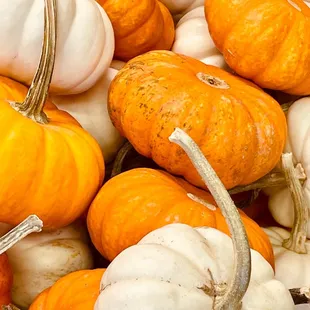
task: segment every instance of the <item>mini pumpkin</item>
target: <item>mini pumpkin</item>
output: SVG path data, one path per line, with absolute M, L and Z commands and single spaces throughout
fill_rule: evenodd
M 236 73 L 245 78 L 252 80 L 258 85 L 264 88 L 280 90 L 290 94 L 301 95 L 310 95 L 310 37 L 309 33 L 310 23 L 310 8 L 301 0 L 279 0 L 275 2 L 267 0 L 254 0 L 250 1 L 246 0 L 233 1 L 229 0 L 205 0 L 205 12 L 211 36 L 216 46 L 222 53 L 227 63 Z
M 70 94 L 83 92 L 93 86 L 110 64 L 114 51 L 114 32 L 110 21 L 104 10 L 93 0 L 57 0 L 57 26 L 58 30 L 55 66 L 50 91 L 59 94 Z M 25 84 L 30 85 L 39 61 L 41 44 L 43 39 L 44 9 L 44 0 L 21 1 L 17 0 L 2 0 L 0 11 L 0 42 L 7 42 L 0 50 L 0 74 L 12 78 Z
M 171 50 L 176 53 L 187 55 L 199 60 L 207 64 L 216 66 L 224 69 L 228 69 L 228 68 L 222 55 L 215 46 L 213 41 L 209 33 L 208 27 L 207 23 L 205 19 L 204 6 L 200 6 L 190 11 L 181 18 L 176 26 L 176 34 L 174 43 Z
M 45 34 L 41 60 L 33 83 L 28 92 L 26 87 L 14 81 L 4 77 L 0 77 L 0 142 L 1 146 L 0 163 L 0 222 L 16 225 L 30 214 L 37 214 L 44 222 L 45 228 L 57 228 L 66 226 L 76 220 L 88 207 L 102 184 L 104 173 L 104 163 L 102 153 L 98 144 L 68 113 L 58 110 L 50 101 L 46 102 L 48 87 L 52 73 L 55 56 L 56 32 L 56 24 L 55 19 L 56 13 L 55 0 L 47 0 L 46 11 Z
M 9 262 L 12 267 L 14 278 L 12 289 L 12 299 L 14 304 L 22 309 L 27 309 L 38 294 L 55 283 L 60 278 L 74 271 L 84 269 L 88 269 L 93 267 L 93 260 L 91 250 L 88 244 L 89 240 L 85 227 L 77 222 L 66 227 L 50 232 L 42 232 L 37 234 L 33 234 L 20 241 L 6 252 L 9 258 Z M 0 233 L 3 235 L 10 227 L 10 225 L 4 224 L 0 224 Z
M 173 16 L 174 20 L 177 22 L 186 14 L 192 10 L 200 6 L 204 6 L 204 0 L 158 0 L 161 2 L 167 7 Z
M 215 202 L 209 193 L 193 186 L 182 179 L 174 177 L 163 171 L 145 168 L 136 168 L 120 174 L 106 182 L 97 195 L 90 207 L 87 220 L 89 232 L 93 243 L 99 252 L 109 260 L 113 260 L 120 252 L 136 243 L 151 231 L 170 223 L 183 223 L 194 227 L 201 226 L 209 226 L 230 234 L 220 209 L 215 207 Z M 261 253 L 273 267 L 274 261 L 272 248 L 268 238 L 258 225 L 248 217 L 240 210 L 239 212 L 248 234 L 251 247 Z
M 225 186 L 229 189 L 238 185 L 248 184 L 253 182 L 266 174 L 274 168 L 279 160 L 286 140 L 286 121 L 284 113 L 276 101 L 253 84 L 213 66 L 209 66 L 193 58 L 168 51 L 152 51 L 137 57 L 128 62 L 119 72 L 110 85 L 109 94 L 109 112 L 113 123 L 123 136 L 125 136 L 139 153 L 154 160 L 157 164 L 173 174 L 181 175 L 191 183 L 200 187 L 206 187 L 182 150 L 168 141 L 168 136 L 177 125 L 192 136 L 198 144 Z
M 105 269 L 97 269 L 93 270 L 82 270 L 71 273 L 61 278 L 52 286 L 44 291 L 39 295 L 37 297 L 28 310 L 47 310 L 51 309 L 66 310 L 70 309 L 79 310 L 93 310 L 96 300 L 99 295 L 100 281 L 104 273 Z
M 230 228 L 233 241 L 225 234 L 215 229 L 207 227 L 193 228 L 184 224 L 171 224 L 158 229 L 148 234 L 137 244 L 127 249 L 114 259 L 107 269 L 101 280 L 100 294 L 93 310 L 103 310 L 126 309 L 130 310 L 143 309 L 182 309 L 186 310 L 237 309 L 277 309 L 294 310 L 294 304 L 289 292 L 280 281 L 276 281 L 271 267 L 258 252 L 249 249 L 246 234 L 239 215 L 229 195 L 212 168 L 205 159 L 196 144 L 183 132 L 177 129 L 170 137 L 173 142 L 180 145 L 192 159 L 201 176 L 205 181 L 221 209 Z
M 164 49 L 170 49 L 173 43 L 175 32 L 173 19 L 169 11 L 162 3 L 155 0 L 97 0 L 107 13 L 112 23 L 115 35 L 115 52 L 114 57 L 120 60 L 126 61 L 136 56 L 151 50 Z
M 68 96 L 52 96 L 52 99 L 58 108 L 68 112 L 94 137 L 99 144 L 103 153 L 105 162 L 108 163 L 113 160 L 118 150 L 124 142 L 124 140 L 120 135 L 111 122 L 107 109 L 108 89 L 111 82 L 119 70 L 116 68 L 125 65 L 121 62 L 113 61 L 111 66 L 94 86 L 86 92 L 80 94 Z
M 287 141 L 285 148 L 285 152 L 292 152 L 295 165 L 299 167 L 305 175 L 306 179 L 303 183 L 303 192 L 308 205 L 310 209 L 310 126 L 310 97 L 306 97 L 298 100 L 292 104 L 287 113 L 288 134 Z M 272 215 L 279 224 L 286 227 L 293 227 L 294 219 L 294 205 L 289 188 L 286 186 L 281 186 L 283 187 L 270 188 L 266 191 L 269 196 L 269 208 Z M 307 237 L 310 238 L 310 220 L 308 220 Z

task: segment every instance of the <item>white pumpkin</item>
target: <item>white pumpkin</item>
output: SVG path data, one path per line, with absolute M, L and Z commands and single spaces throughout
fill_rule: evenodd
M 309 206 L 310 198 L 310 97 L 306 97 L 296 101 L 289 109 L 287 114 L 288 136 L 285 151 L 293 153 L 295 164 L 300 163 L 303 168 L 307 178 L 303 185 L 303 191 Z M 279 188 L 269 188 L 266 192 L 269 196 L 269 208 L 272 215 L 279 224 L 285 227 L 292 227 L 294 220 L 294 207 L 290 192 L 287 186 Z M 307 238 L 310 238 L 310 220 L 308 220 Z
M 213 309 L 214 299 L 212 292 L 218 288 L 225 289 L 230 280 L 234 269 L 233 250 L 231 239 L 225 234 L 213 228 L 203 227 L 194 229 L 184 224 L 170 224 L 154 231 L 145 236 L 138 244 L 127 249 L 117 256 L 107 269 L 101 280 L 101 293 L 96 302 L 94 310 L 142 310 L 146 309 L 155 310 L 209 310 Z M 274 275 L 271 265 L 257 252 L 251 249 L 252 270 L 250 283 L 243 300 L 241 309 L 254 310 L 272 310 L 276 309 L 287 310 L 294 310 L 294 305 L 289 292 L 282 283 L 274 279 Z
M 13 283 L 12 294 L 13 303 L 23 309 L 27 309 L 38 294 L 55 283 L 60 277 L 77 270 L 93 268 L 93 260 L 91 251 L 88 245 L 88 237 L 85 227 L 78 222 L 64 228 L 51 232 L 41 232 L 37 234 L 32 234 L 20 241 L 6 252 L 13 270 L 14 279 Z M 0 228 L 1 235 L 5 234 L 11 227 L 7 224 L 1 223 Z
M 199 6 L 203 6 L 204 4 L 204 0 L 158 0 L 161 2 L 168 8 L 176 22 L 183 16 L 188 12 Z
M 114 52 L 114 32 L 110 21 L 106 13 L 95 0 L 57 0 L 57 38 L 56 59 L 50 91 L 59 94 L 70 94 L 83 92 L 93 86 L 109 66 Z M 0 13 L 0 41 L 4 43 L 0 50 L 0 75 L 7 76 L 24 83 L 30 85 L 38 65 L 41 51 L 44 28 L 44 0 L 1 0 Z
M 199 60 L 207 64 L 216 66 L 225 69 L 229 68 L 228 67 L 222 55 L 216 47 L 210 35 L 207 22 L 205 18 L 204 6 L 200 6 L 188 12 L 181 18 L 176 27 L 176 31 L 175 40 L 172 49 L 173 52 L 190 56 Z
M 120 147 L 124 143 L 124 139 L 115 128 L 112 123 L 109 116 L 107 107 L 108 89 L 111 82 L 117 73 L 125 63 L 118 61 L 113 61 L 110 68 L 106 72 L 94 86 L 86 92 L 79 94 L 67 96 L 52 96 L 53 102 L 62 110 L 69 112 L 83 127 L 86 130 L 95 138 L 100 146 L 103 153 L 105 162 L 108 163 L 112 161 Z
M 272 310 L 276 309 L 287 310 L 294 310 L 294 304 L 290 294 L 283 284 L 274 279 L 274 275 L 272 267 L 257 251 L 250 250 L 244 227 L 237 210 L 227 191 L 202 153 L 195 142 L 178 127 L 169 139 L 183 148 L 207 186 L 228 222 L 233 241 L 225 234 L 215 229 L 206 227 L 194 228 L 184 224 L 171 224 L 158 229 L 145 236 L 138 244 L 126 249 L 116 257 L 107 269 L 101 280 L 100 294 L 93 310 L 171 310 L 202 310 L 223 309 Z

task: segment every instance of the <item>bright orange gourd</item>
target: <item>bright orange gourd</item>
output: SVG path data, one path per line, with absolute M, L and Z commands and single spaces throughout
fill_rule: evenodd
M 100 282 L 105 269 L 96 269 L 94 270 L 82 270 L 71 273 L 58 280 L 53 286 L 43 291 L 34 301 L 28 310 L 67 310 L 71 309 L 78 310 L 93 310 L 95 303 L 100 291 Z
M 276 101 L 252 83 L 232 75 L 218 68 L 206 65 L 195 59 L 166 51 L 153 51 L 137 57 L 128 62 L 111 83 L 109 94 L 109 111 L 112 121 L 116 127 L 130 142 L 139 153 L 154 160 L 157 164 L 171 173 L 184 176 L 190 183 L 200 187 L 206 187 L 186 155 L 178 146 L 172 144 L 168 138 L 176 126 L 184 130 L 195 140 L 227 189 L 240 185 L 252 183 L 272 170 L 279 160 L 285 143 L 287 129 L 285 115 Z
M 88 228 L 92 241 L 99 252 L 108 259 L 112 260 L 124 249 L 137 243 L 143 237 L 154 230 L 170 223 L 184 223 L 194 227 L 201 226 L 207 226 L 216 228 L 229 235 L 229 231 L 226 222 L 219 208 L 210 208 L 188 197 L 188 193 L 192 194 L 210 204 L 215 205 L 213 198 L 209 193 L 193 186 L 182 179 L 174 177 L 163 171 L 145 168 L 136 168 L 123 173 L 111 179 L 103 186 L 89 209 L 88 218 Z M 251 247 L 261 253 L 273 267 L 274 263 L 273 252 L 268 238 L 258 225 L 243 213 L 239 211 L 246 229 Z
M 37 75 L 28 93 L 26 87 L 7 78 L 0 77 L 0 142 L 1 146 L 0 157 L 0 221 L 15 225 L 23 220 L 30 214 L 36 214 L 43 220 L 45 228 L 57 228 L 65 226 L 73 222 L 86 210 L 102 184 L 104 173 L 104 165 L 102 153 L 98 144 L 68 113 L 59 110 L 50 102 L 45 102 L 53 66 L 55 46 L 55 34 L 47 33 L 44 37 L 44 48 Z M 51 1 L 48 1 L 48 20 L 45 26 L 49 25 L 51 30 L 53 21 L 50 5 Z
M 264 88 L 281 90 L 290 94 L 303 95 L 310 95 L 310 8 L 301 0 L 234 0 L 205 0 L 205 11 L 210 33 L 216 46 L 222 53 L 229 66 L 240 75 L 253 81 Z
M 151 50 L 162 49 L 170 49 L 174 41 L 175 31 L 173 19 L 168 9 L 160 2 L 156 0 L 96 0 L 104 9 L 108 15 L 112 23 L 115 35 L 115 58 L 126 61 L 136 56 Z
M 6 305 L 10 304 L 11 300 L 11 290 L 13 282 L 13 275 L 12 270 L 9 263 L 8 258 L 6 254 L 2 254 L 1 256 L 0 254 L 0 306 L 2 305 Z

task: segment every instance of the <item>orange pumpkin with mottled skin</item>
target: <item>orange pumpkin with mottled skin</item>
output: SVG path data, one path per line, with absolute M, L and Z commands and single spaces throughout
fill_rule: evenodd
M 87 220 L 89 232 L 93 243 L 99 252 L 108 259 L 112 260 L 122 251 L 128 247 L 135 244 L 151 231 L 171 223 L 184 223 L 194 227 L 207 226 L 216 228 L 229 235 L 228 227 L 219 208 L 210 208 L 188 197 L 188 193 L 194 195 L 215 206 L 215 202 L 209 193 L 193 186 L 182 179 L 174 177 L 165 172 L 147 168 L 136 168 L 123 173 L 109 180 L 101 189 L 90 207 Z M 272 249 L 269 239 L 256 223 L 246 216 L 243 212 L 239 211 L 247 232 L 251 247 L 262 254 L 269 263 L 274 267 L 274 258 Z
M 110 85 L 108 107 L 112 121 L 121 134 L 125 136 L 139 153 L 154 160 L 157 164 L 171 173 L 185 177 L 192 184 L 204 188 L 205 186 L 186 154 L 180 147 L 169 142 L 169 137 L 176 127 L 180 127 L 191 136 L 200 148 L 227 189 L 237 186 L 252 183 L 272 170 L 279 160 L 285 143 L 287 131 L 285 115 L 280 106 L 274 99 L 252 83 L 235 76 L 218 68 L 206 65 L 199 61 L 192 58 L 167 51 L 152 51 L 131 60 L 119 72 Z
M 79 310 L 93 310 L 95 303 L 100 291 L 100 282 L 105 269 L 97 269 L 93 270 L 83 270 L 74 272 L 67 275 L 58 280 L 53 286 L 43 291 L 34 301 L 28 310 L 66 310 L 70 309 Z
M 168 9 L 160 2 L 156 0 L 96 0 L 104 9 L 108 15 L 112 23 L 115 35 L 115 58 L 126 61 L 136 56 L 151 50 L 165 49 L 169 50 L 173 43 L 175 35 L 175 31 L 173 19 Z
M 1 256 L 0 254 L 0 306 L 2 305 L 6 305 L 10 304 L 11 300 L 11 290 L 13 283 L 13 275 L 12 271 L 8 258 L 6 254 L 2 254 Z
M 261 87 L 277 90 L 296 95 L 310 95 L 310 8 L 301 0 L 228 0 L 205 0 L 205 14 L 211 36 L 216 46 L 222 53 L 227 63 L 235 72 L 244 77 L 252 80 Z
M 0 222 L 17 225 L 29 215 L 36 214 L 43 221 L 45 229 L 64 227 L 76 220 L 89 206 L 102 184 L 104 173 L 104 165 L 103 156 L 98 144 L 79 124 L 76 120 L 67 113 L 58 109 L 50 100 L 45 105 L 44 111 L 48 118 L 48 124 L 41 124 L 23 115 L 10 106 L 9 101 L 22 102 L 25 98 L 28 88 L 8 78 L 0 77 L 0 143 L 1 147 L 0 156 Z

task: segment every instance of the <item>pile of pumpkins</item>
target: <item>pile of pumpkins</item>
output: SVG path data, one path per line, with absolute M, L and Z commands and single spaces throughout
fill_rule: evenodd
M 310 96 L 310 30 L 310 1 L 289 0 L 1 0 L 0 19 L 0 131 L 0 310 L 28 309 L 33 310 L 209 310 L 213 309 L 248 310 L 294 310 L 297 304 L 310 304 L 310 212 Z

